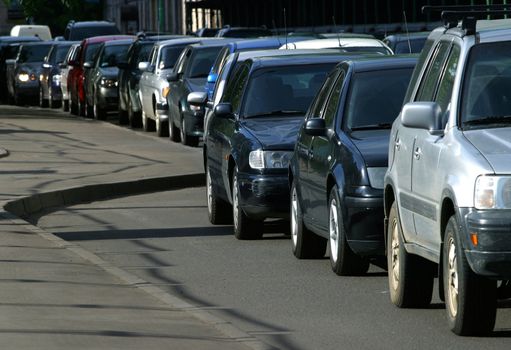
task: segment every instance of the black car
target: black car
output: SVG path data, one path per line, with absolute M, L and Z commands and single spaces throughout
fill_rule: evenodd
M 65 30 L 64 37 L 65 40 L 74 41 L 79 41 L 90 37 L 99 36 L 110 35 L 114 35 L 121 34 L 115 23 L 106 21 L 70 21 L 67 25 Z
M 396 54 L 420 53 L 423 47 L 430 32 L 414 32 L 410 33 L 398 33 L 386 36 L 382 41 L 389 46 L 393 51 Z
M 7 72 L 7 67 L 6 60 L 12 60 L 10 61 L 13 65 L 15 61 L 11 61 L 16 57 L 19 46 L 22 42 L 26 42 L 41 41 L 41 39 L 37 37 L 33 36 L 26 37 L 0 36 L 0 101 L 4 102 L 8 101 L 7 79 L 6 70 Z
M 298 130 L 311 101 L 328 73 L 344 56 L 340 54 L 325 54 L 318 51 L 312 54 L 258 57 L 245 60 L 232 73 L 226 84 L 222 98 L 214 108 L 214 112 L 208 121 L 207 134 L 205 138 L 204 154 L 207 182 L 208 212 L 210 221 L 215 224 L 229 221 L 233 218 L 235 236 L 239 239 L 253 239 L 262 236 L 263 221 L 267 218 L 289 218 L 289 206 L 288 163 L 293 151 Z
M 187 97 L 190 92 L 199 91 L 203 91 L 210 70 L 218 54 L 228 41 L 211 39 L 211 41 L 205 41 L 187 46 L 181 53 L 176 63 L 172 72 L 168 76 L 170 91 L 167 97 L 169 109 L 169 135 L 171 139 L 176 142 L 180 140 L 184 145 L 197 146 L 200 138 L 203 134 L 203 126 L 204 114 L 192 108 L 187 101 Z
M 323 258 L 329 240 L 331 265 L 334 272 L 340 275 L 353 275 L 365 273 L 369 266 L 369 257 L 379 257 L 384 254 L 383 195 L 383 180 L 388 162 L 388 147 L 391 124 L 398 115 L 417 57 L 399 57 L 394 56 L 356 59 L 342 62 L 330 73 L 307 113 L 305 123 L 301 126 L 293 156 L 289 168 L 289 185 L 291 189 L 291 234 L 294 255 L 299 258 Z
M 59 108 L 62 102 L 61 77 L 61 65 L 64 61 L 69 49 L 76 42 L 56 41 L 52 46 L 43 63 L 40 78 L 39 105 L 42 107 Z
M 105 120 L 109 111 L 117 111 L 119 98 L 118 91 L 118 70 L 117 63 L 126 61 L 126 57 L 129 47 L 133 43 L 133 39 L 124 39 L 120 40 L 113 40 L 102 43 L 97 53 L 93 62 L 84 62 L 85 74 L 85 93 L 86 113 L 88 117 L 93 117 L 100 120 Z
M 15 103 L 19 105 L 28 102 L 36 102 L 39 95 L 39 77 L 41 73 L 43 61 L 48 54 L 53 42 L 38 42 L 22 43 L 19 48 L 14 64 L 10 68 L 7 73 L 7 82 L 9 93 L 14 99 Z
M 125 124 L 129 123 L 133 127 L 139 126 L 136 122 L 140 120 L 141 108 L 138 96 L 138 86 L 142 72 L 138 67 L 138 63 L 148 61 L 149 55 L 154 44 L 160 41 L 181 37 L 176 35 L 150 36 L 145 35 L 140 37 L 129 47 L 127 55 L 127 60 L 118 63 L 119 73 L 118 79 L 119 89 L 119 120 L 120 124 Z

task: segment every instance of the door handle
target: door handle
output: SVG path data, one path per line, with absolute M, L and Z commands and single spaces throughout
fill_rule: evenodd
M 414 152 L 414 158 L 417 160 L 419 160 L 421 156 L 422 152 L 420 148 L 418 147 L 417 147 Z
M 398 138 L 399 139 L 396 139 L 395 144 L 395 148 L 398 152 L 400 150 L 401 142 L 402 141 Z

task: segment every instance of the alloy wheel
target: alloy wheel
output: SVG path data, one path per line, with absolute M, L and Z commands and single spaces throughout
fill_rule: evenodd
M 396 290 L 399 284 L 400 275 L 399 271 L 400 267 L 399 254 L 400 247 L 398 234 L 397 220 L 393 220 L 391 228 L 391 266 L 389 266 L 390 272 L 390 281 L 393 289 Z
M 448 272 L 447 280 L 448 284 L 447 289 L 447 298 L 449 299 L 449 303 L 447 303 L 451 316 L 456 318 L 458 306 L 458 278 L 457 255 L 456 244 L 453 237 L 450 237 L 449 241 L 447 242 L 448 246 L 448 267 L 447 274 Z
M 331 258 L 334 263 L 337 262 L 338 257 L 339 235 L 339 228 L 337 208 L 337 202 L 335 198 L 331 202 L 330 208 L 329 223 L 329 236 L 330 250 Z
M 298 242 L 298 204 L 299 206 L 298 201 L 296 189 L 294 186 L 293 189 L 291 196 L 291 233 L 292 243 L 294 247 L 296 247 Z

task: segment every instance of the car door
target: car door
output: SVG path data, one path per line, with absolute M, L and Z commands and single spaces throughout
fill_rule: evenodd
M 417 129 L 412 161 L 412 193 L 415 199 L 421 205 L 414 212 L 414 222 L 418 241 L 425 247 L 434 251 L 440 251 L 441 238 L 439 232 L 439 224 L 440 200 L 442 189 L 439 187 L 446 175 L 443 167 L 440 163 L 440 155 L 445 146 L 445 139 L 441 136 L 433 135 L 427 130 Z M 437 102 L 446 116 L 448 116 L 454 82 L 458 65 L 460 50 L 459 46 L 453 45 L 446 61 L 441 70 L 441 74 L 436 80 L 440 82 L 434 92 L 434 98 L 427 96 L 422 96 L 421 101 L 433 101 Z
M 412 190 L 412 164 L 418 129 L 405 127 L 401 125 L 391 141 L 394 148 L 394 161 L 393 166 L 397 175 L 397 198 L 400 210 L 399 213 L 402 229 L 406 240 L 417 241 L 414 219 L 414 213 L 417 209 L 418 203 L 414 197 Z M 438 79 L 442 71 L 443 65 L 450 49 L 450 42 L 441 42 L 437 46 L 429 62 L 425 72 L 421 80 L 416 96 L 415 101 L 432 100 Z
M 145 110 L 149 104 L 148 100 L 151 98 L 151 79 L 154 72 L 153 67 L 151 62 L 154 62 L 158 51 L 158 46 L 154 46 L 149 56 L 148 63 L 149 65 L 146 71 L 143 72 L 141 77 L 140 84 L 140 100 L 142 104 L 142 108 Z
M 342 92 L 348 73 L 348 65 L 344 64 L 338 70 L 332 86 L 321 117 L 325 120 L 326 130 L 326 134 L 321 136 L 313 136 L 308 149 L 307 183 L 309 199 L 309 209 L 308 218 L 313 226 L 317 227 L 321 232 L 327 232 L 328 226 L 328 205 L 327 178 L 330 168 L 333 153 L 332 149 L 335 145 L 335 125 L 336 115 L 338 115 Z
M 184 48 L 177 61 L 174 67 L 173 72 L 177 74 L 179 79 L 178 81 L 170 82 L 169 84 L 170 92 L 168 96 L 170 115 L 175 125 L 179 125 L 180 112 L 179 105 L 179 96 L 181 96 L 180 87 L 180 80 L 182 80 L 189 58 L 191 54 L 191 47 Z
M 294 176 L 296 180 L 300 203 L 302 212 L 305 220 L 310 226 L 313 215 L 311 213 L 311 185 L 308 171 L 311 145 L 314 137 L 305 133 L 304 130 L 305 122 L 299 131 L 294 155 L 296 164 Z M 340 73 L 339 69 L 335 69 L 330 72 L 321 88 L 312 103 L 307 115 L 306 120 L 313 118 L 322 118 L 327 100 L 332 87 Z

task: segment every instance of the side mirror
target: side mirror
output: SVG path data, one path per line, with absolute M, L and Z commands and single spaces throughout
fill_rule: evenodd
M 84 69 L 89 69 L 93 67 L 93 66 L 92 62 L 88 61 L 83 64 Z
M 42 66 L 43 68 L 47 69 L 51 69 L 53 66 L 52 65 L 47 63 L 43 63 Z
M 232 117 L 232 105 L 229 103 L 220 103 L 215 106 L 214 111 L 215 116 L 219 117 L 220 118 L 225 118 L 227 119 Z
M 207 93 L 203 92 L 192 92 L 188 94 L 187 98 L 187 102 L 192 106 L 194 106 L 201 107 L 205 105 L 207 101 Z
M 325 136 L 326 134 L 326 127 L 325 120 L 321 118 L 312 118 L 307 120 L 305 124 L 304 131 L 307 135 L 314 136 Z
M 167 81 L 170 82 L 175 82 L 179 80 L 179 74 L 176 72 L 172 72 L 167 75 Z
M 146 71 L 149 66 L 149 62 L 139 62 L 138 65 L 138 69 L 141 71 Z
M 412 102 L 404 105 L 401 114 L 401 122 L 405 127 L 423 129 L 428 130 L 431 135 L 443 135 L 443 127 L 442 123 L 443 117 L 441 107 L 435 102 Z
M 5 62 L 6 65 L 14 65 L 16 61 L 15 59 L 7 59 Z

